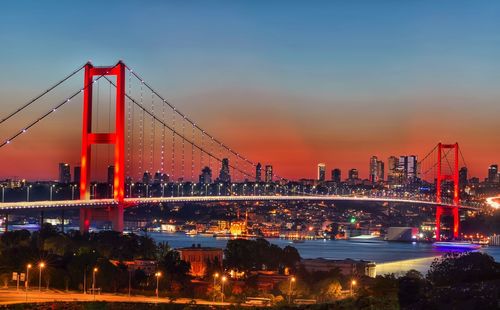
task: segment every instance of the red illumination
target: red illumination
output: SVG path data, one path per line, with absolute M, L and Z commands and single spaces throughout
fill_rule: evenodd
M 439 143 L 438 146 L 437 171 L 436 190 L 436 200 L 439 204 L 442 201 L 441 184 L 443 180 L 453 180 L 453 203 L 454 207 L 448 208 L 438 205 L 436 211 L 436 240 L 440 241 L 440 231 L 441 217 L 446 210 L 448 214 L 450 210 L 453 217 L 453 239 L 457 239 L 459 235 L 459 214 L 458 210 L 459 200 L 459 181 L 458 156 L 459 154 L 458 143 L 452 144 L 445 144 Z M 442 174 L 442 155 L 444 149 L 453 149 L 454 153 L 454 162 L 452 174 Z
M 109 214 L 113 223 L 113 229 L 117 231 L 123 231 L 123 218 L 118 217 L 123 216 L 124 186 L 125 179 L 124 172 L 124 151 L 125 139 L 124 135 L 125 121 L 125 65 L 121 61 L 112 67 L 95 67 L 90 63 L 85 64 L 84 87 L 83 114 L 82 141 L 81 166 L 80 193 L 80 199 L 86 200 L 90 200 L 90 190 L 91 148 L 92 144 L 114 144 L 114 164 L 115 170 L 113 183 L 114 187 L 113 198 L 118 201 L 118 206 L 116 206 L 116 212 L 110 212 Z M 116 106 L 115 133 L 92 133 L 92 91 L 93 77 L 102 75 L 111 76 L 116 76 Z M 84 232 L 88 231 L 91 218 L 91 214 L 90 210 L 81 210 L 80 230 Z

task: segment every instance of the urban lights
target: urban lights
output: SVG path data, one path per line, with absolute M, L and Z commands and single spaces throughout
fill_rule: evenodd
M 42 270 L 45 266 L 45 263 L 44 262 L 40 262 L 39 265 L 39 293 L 41 290 L 42 274 Z
M 351 284 L 350 287 L 350 291 L 352 297 L 353 294 L 353 287 L 355 287 L 357 283 L 357 281 L 353 279 L 350 284 Z
M 159 298 L 159 280 L 162 275 L 162 273 L 161 272 L 157 272 L 155 273 L 156 281 L 156 297 Z
M 288 303 L 291 303 L 291 299 L 292 287 L 293 283 L 297 280 L 296 279 L 293 275 L 291 278 L 290 276 L 289 282 L 288 299 Z
M 219 276 L 219 273 L 215 273 L 213 276 L 214 280 L 213 278 L 213 287 L 214 293 L 213 300 L 215 303 L 215 295 L 216 297 L 215 291 L 216 281 Z
M 93 268 L 93 272 L 92 279 L 93 279 L 92 284 L 92 291 L 94 299 L 94 301 L 96 297 L 95 296 L 95 291 L 96 275 L 97 271 L 98 273 L 98 268 L 96 267 Z
M 226 276 L 222 276 L 221 281 L 221 290 L 222 294 L 221 297 L 222 295 L 221 299 L 222 297 L 222 302 L 224 302 L 224 287 L 226 280 L 227 282 L 227 278 Z

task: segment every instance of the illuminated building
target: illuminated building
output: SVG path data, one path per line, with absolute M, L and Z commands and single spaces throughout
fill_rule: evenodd
M 467 167 L 461 167 L 459 171 L 459 188 L 463 190 L 467 185 L 468 181 L 468 172 Z
M 339 184 L 341 183 L 341 170 L 337 168 L 331 171 L 331 180 L 336 183 Z
M 59 163 L 59 183 L 69 184 L 71 181 L 70 167 L 69 164 L 65 163 Z
M 355 168 L 353 168 L 349 170 L 348 175 L 348 180 L 353 181 L 359 179 L 359 173 L 357 169 Z
M 142 182 L 145 184 L 150 184 L 151 180 L 152 176 L 151 178 L 151 173 L 147 171 L 145 173 L 144 171 Z
M 199 183 L 204 184 L 211 184 L 212 182 L 212 172 L 210 168 L 211 167 L 205 166 L 202 170 L 200 175 L 199 176 Z
M 387 181 L 390 183 L 392 183 L 397 180 L 397 176 L 398 174 L 397 170 L 399 162 L 398 158 L 394 156 L 390 156 L 388 159 L 387 164 Z
M 499 178 L 498 177 L 498 166 L 497 164 L 493 164 L 489 166 L 488 171 L 488 180 L 487 178 L 488 183 L 492 184 L 494 183 L 498 183 Z
M 255 176 L 256 182 L 261 182 L 262 176 L 262 166 L 260 162 L 256 165 L 256 174 Z
M 273 179 L 273 169 L 272 165 L 266 165 L 265 168 L 265 182 L 267 183 L 271 183 Z
M 398 169 L 401 174 L 403 183 L 411 183 L 416 180 L 417 176 L 418 169 L 417 168 L 417 156 L 413 155 L 408 155 L 410 156 L 400 156 L 399 159 L 398 165 Z
M 219 182 L 230 183 L 231 181 L 231 179 L 229 167 L 229 162 L 228 158 L 223 158 L 222 161 L 221 169 L 219 175 Z
M 219 248 L 209 247 L 202 247 L 199 243 L 196 247 L 193 243 L 192 247 L 181 248 L 176 250 L 180 253 L 180 258 L 186 262 L 190 263 L 190 275 L 197 277 L 202 277 L 206 275 L 207 269 L 211 266 L 216 266 L 221 269 L 222 263 L 223 250 Z
M 383 181 L 384 179 L 384 162 L 382 161 L 377 161 L 377 180 L 379 181 Z
M 323 182 L 325 181 L 326 171 L 326 165 L 323 163 L 319 163 L 317 167 L 317 180 L 321 182 Z

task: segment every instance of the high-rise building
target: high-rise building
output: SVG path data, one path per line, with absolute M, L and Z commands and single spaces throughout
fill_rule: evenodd
M 377 181 L 383 181 L 384 179 L 384 175 L 385 171 L 384 166 L 385 166 L 383 161 L 379 160 L 378 162 L 377 160 Z
M 109 165 L 107 171 L 107 181 L 109 185 L 113 185 L 114 183 L 114 167 L 113 165 Z
M 326 179 L 326 165 L 323 163 L 319 163 L 317 167 L 317 180 L 321 182 L 324 182 Z
M 397 179 L 398 171 L 397 173 L 399 161 L 397 157 L 395 156 L 391 156 L 388 158 L 387 165 L 387 181 L 390 183 L 392 183 L 396 181 Z
M 79 166 L 75 166 L 74 169 L 73 178 L 73 182 L 77 184 L 78 185 L 80 184 L 81 172 L 81 168 Z
M 467 185 L 468 181 L 468 172 L 467 167 L 461 167 L 459 171 L 459 187 L 460 189 L 464 189 Z
M 265 168 L 265 182 L 267 183 L 271 183 L 273 179 L 273 166 L 271 165 L 266 165 Z
M 164 174 L 159 171 L 158 171 L 154 174 L 153 183 L 156 184 L 161 184 L 163 182 L 163 178 Z
M 353 181 L 359 179 L 359 173 L 357 169 L 355 168 L 353 168 L 348 171 L 348 180 Z
M 211 167 L 205 166 L 202 170 L 200 175 L 199 176 L 199 183 L 204 184 L 211 184 L 212 182 L 212 172 L 210 168 Z
M 336 183 L 339 184 L 341 183 L 341 170 L 337 168 L 331 171 L 331 180 Z
M 221 169 L 219 175 L 219 182 L 230 183 L 231 181 L 231 179 L 229 167 L 229 162 L 228 158 L 223 158 L 222 161 Z
M 71 181 L 70 165 L 66 163 L 59 163 L 59 183 L 69 184 Z
M 262 166 L 260 162 L 256 165 L 256 177 L 255 175 L 256 182 L 261 182 L 262 178 Z
M 413 155 L 409 155 L 407 156 L 400 156 L 399 158 L 398 169 L 402 175 L 403 181 L 405 183 L 411 183 L 416 180 L 418 176 L 417 161 L 417 156 Z
M 488 177 L 487 179 L 488 183 L 497 183 L 499 178 L 498 177 L 498 166 L 497 164 L 493 164 L 489 166 L 488 171 Z
M 150 184 L 151 182 L 152 177 L 150 172 L 149 171 L 145 171 L 147 172 L 144 172 L 143 176 L 142 181 L 144 184 Z
M 370 182 L 374 183 L 378 181 L 377 178 L 378 173 L 377 172 L 377 164 L 378 160 L 377 156 L 373 156 L 370 158 L 369 167 L 369 178 Z
M 378 160 L 377 156 L 373 156 L 370 158 L 369 171 L 369 178 L 370 182 L 374 183 L 385 180 L 384 179 L 384 162 L 379 160 Z

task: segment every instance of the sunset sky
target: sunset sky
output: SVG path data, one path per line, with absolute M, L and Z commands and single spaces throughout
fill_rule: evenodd
M 111 65 L 121 58 L 179 108 L 218 138 L 254 161 L 272 165 L 279 175 L 290 178 L 316 177 L 316 163 L 325 162 L 328 170 L 341 167 L 345 178 L 349 168 L 359 168 L 361 177 L 367 178 L 370 155 L 376 155 L 385 161 L 389 155 L 415 154 L 422 157 L 439 142 L 459 143 L 471 175 L 484 177 L 490 164 L 500 162 L 500 1 L 401 1 L 397 0 L 313 1 L 183 1 L 97 1 L 11 1 L 3 3 L 0 10 L 0 119 L 88 60 L 97 65 Z M 81 120 L 81 100 L 76 100 L 0 151 L 0 178 L 57 179 L 57 162 L 79 163 Z M 0 139 L 4 140 L 83 84 L 81 74 L 63 86 L 61 90 L 22 115 L 0 125 Z

